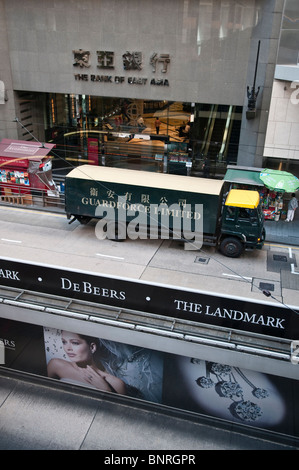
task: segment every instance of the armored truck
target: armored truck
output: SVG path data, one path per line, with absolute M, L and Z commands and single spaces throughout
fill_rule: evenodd
M 102 166 L 82 165 L 73 169 L 67 174 L 65 182 L 65 210 L 70 223 L 76 220 L 85 225 L 94 218 L 99 219 L 97 236 L 121 240 L 132 238 L 171 238 L 185 241 L 185 249 L 199 249 L 203 245 L 217 246 L 226 257 L 239 257 L 244 249 L 261 249 L 265 240 L 264 220 L 258 191 L 251 190 L 228 189 L 225 181 L 220 180 L 115 168 Z

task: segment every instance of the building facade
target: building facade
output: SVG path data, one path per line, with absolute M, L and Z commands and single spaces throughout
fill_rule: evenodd
M 262 166 L 265 140 L 284 4 L 284 0 L 176 0 L 140 2 L 136 0 L 69 1 L 65 0 L 40 1 L 0 0 L 1 44 L 0 81 L 0 137 L 51 142 L 56 144 L 56 166 L 75 165 L 87 162 L 153 170 L 197 174 L 205 158 L 209 159 L 210 173 L 216 176 L 224 173 L 227 164 Z
M 272 92 L 271 102 L 264 151 L 264 162 L 266 166 L 291 172 L 299 177 L 299 6 L 297 0 L 286 0 L 283 17 L 279 48 Z

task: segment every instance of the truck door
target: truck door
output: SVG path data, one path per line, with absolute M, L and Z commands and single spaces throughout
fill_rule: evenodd
M 240 231 L 245 238 L 247 242 L 256 242 L 258 235 L 258 217 L 256 209 L 252 209 L 241 207 L 238 210 L 238 216 L 236 220 L 236 226 Z
M 225 256 L 235 257 L 239 256 L 243 248 L 262 248 L 264 236 L 262 236 L 263 228 L 263 218 L 259 215 L 260 207 L 260 197 L 258 191 L 231 189 L 224 204 L 221 231 L 221 240 L 220 249 Z

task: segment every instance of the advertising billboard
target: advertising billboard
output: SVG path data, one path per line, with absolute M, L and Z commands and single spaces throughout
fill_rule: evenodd
M 191 412 L 210 417 L 299 438 L 299 417 L 297 412 L 299 391 L 299 380 L 284 378 L 234 366 L 168 353 L 94 337 L 87 336 L 80 333 L 29 324 L 6 319 L 0 319 L 0 339 L 5 348 L 5 363 L 1 367 L 35 374 L 65 383 L 74 384 L 85 388 L 118 394 Z
M 64 269 L 57 267 L 25 263 L 14 260 L 2 258 L 0 262 L 0 279 L 1 285 L 10 287 L 86 301 L 109 306 L 139 311 L 211 325 L 293 340 L 297 340 L 299 333 L 299 319 L 298 312 L 294 309 L 272 303 L 251 301 L 247 299 L 207 293 L 197 290 L 185 289 L 140 281 L 122 279 L 115 277 L 105 276 L 79 271 Z

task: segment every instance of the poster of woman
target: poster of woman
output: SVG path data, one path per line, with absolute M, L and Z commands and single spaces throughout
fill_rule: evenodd
M 133 346 L 62 330 L 50 328 L 44 328 L 44 335 L 46 356 L 48 376 L 61 381 L 100 390 L 129 396 L 159 403 L 161 402 L 162 395 L 163 357 L 161 353 L 144 348 Z
M 6 319 L 0 319 L 0 338 L 4 345 L 5 360 L 2 367 L 40 376 L 109 393 L 122 395 L 135 399 L 159 404 L 242 426 L 248 426 L 299 438 L 299 417 L 298 412 L 299 380 L 266 373 L 260 371 L 243 368 L 236 364 L 229 364 L 153 350 L 136 345 L 130 345 L 96 337 L 87 336 L 80 333 L 24 323 Z

